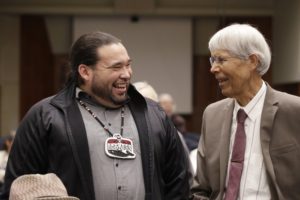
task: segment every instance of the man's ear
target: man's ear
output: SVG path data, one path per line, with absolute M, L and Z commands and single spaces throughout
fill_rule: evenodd
M 86 81 L 90 79 L 91 72 L 91 68 L 84 64 L 80 64 L 78 68 L 78 72 L 79 74 L 82 78 L 83 79 Z
M 256 70 L 259 64 L 259 60 L 257 55 L 255 54 L 253 54 L 249 56 L 250 63 L 252 64 L 254 70 L 255 69 Z

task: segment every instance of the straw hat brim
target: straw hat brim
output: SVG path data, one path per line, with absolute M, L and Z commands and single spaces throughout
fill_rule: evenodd
M 68 196 L 56 197 L 48 196 L 43 197 L 33 198 L 36 200 L 79 200 L 79 198 L 75 197 Z

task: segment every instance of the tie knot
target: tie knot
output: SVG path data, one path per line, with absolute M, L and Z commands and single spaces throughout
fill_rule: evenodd
M 239 109 L 237 115 L 237 119 L 238 123 L 244 123 L 245 119 L 246 121 L 247 115 L 243 109 Z

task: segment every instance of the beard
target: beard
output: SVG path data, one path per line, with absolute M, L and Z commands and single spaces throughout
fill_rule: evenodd
M 129 98 L 127 93 L 122 96 L 118 95 L 114 95 L 112 89 L 109 89 L 109 87 L 105 87 L 101 86 L 100 85 L 94 78 L 92 85 L 91 90 L 93 94 L 99 98 L 104 100 L 105 101 L 112 103 L 119 106 L 123 105 L 127 102 Z

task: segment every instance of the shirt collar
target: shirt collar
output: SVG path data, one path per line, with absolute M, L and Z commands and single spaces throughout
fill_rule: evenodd
M 267 88 L 265 82 L 263 81 L 262 85 L 258 92 L 256 94 L 247 105 L 243 107 L 239 105 L 237 101 L 235 99 L 235 105 L 233 115 L 234 121 L 236 118 L 236 116 L 239 109 L 243 109 L 246 113 L 248 117 L 251 121 L 255 119 L 256 115 L 254 114 L 258 113 L 253 111 L 256 105 L 261 101 L 263 101 L 266 94 L 266 90 Z

